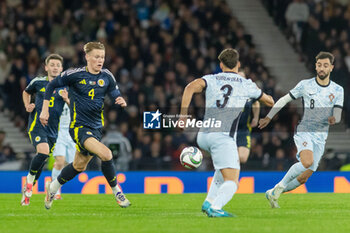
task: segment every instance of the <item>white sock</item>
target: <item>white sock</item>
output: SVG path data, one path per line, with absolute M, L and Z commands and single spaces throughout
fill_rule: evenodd
M 290 182 L 302 173 L 307 170 L 302 164 L 301 162 L 298 162 L 293 165 L 292 165 L 286 174 L 283 178 L 279 183 L 281 186 L 286 187 L 288 184 Z
M 35 179 L 35 175 L 30 175 L 32 174 L 28 173 L 27 178 L 27 183 L 33 184 L 33 183 Z
M 50 187 L 51 193 L 56 194 L 57 192 L 62 186 L 58 181 L 57 179 L 56 179 L 52 181 L 50 185 Z
M 62 170 L 63 169 L 59 170 L 55 169 L 57 168 L 53 168 L 52 171 L 52 176 L 51 174 L 52 180 L 55 180 L 58 176 Z
M 298 182 L 297 178 L 294 179 L 290 182 L 288 183 L 283 192 L 287 192 L 293 190 L 301 185 L 299 181 Z
M 53 168 L 52 171 L 52 176 L 51 174 L 52 180 L 58 179 L 57 178 L 60 173 L 61 173 L 62 169 L 60 170 L 55 169 L 57 168 Z M 60 194 L 61 193 L 60 190 L 60 188 L 56 193 L 56 194 Z
M 111 187 L 112 190 L 114 195 L 115 195 L 119 192 L 123 192 L 122 191 L 119 186 L 118 183 L 115 187 Z
M 230 181 L 225 181 L 220 187 L 218 191 L 217 196 L 214 201 L 212 205 L 212 208 L 215 209 L 222 209 L 232 198 L 237 189 L 237 184 L 233 181 L 228 180 Z
M 215 171 L 211 184 L 209 191 L 207 195 L 206 200 L 207 201 L 212 204 L 217 195 L 218 191 L 220 187 L 224 182 L 224 180 L 222 174 L 220 170 L 215 170 Z

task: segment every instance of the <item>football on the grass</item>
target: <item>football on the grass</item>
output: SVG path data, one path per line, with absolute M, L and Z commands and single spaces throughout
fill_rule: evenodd
M 201 165 L 203 157 L 203 156 L 200 150 L 196 147 L 191 146 L 189 147 L 185 147 L 182 151 L 180 157 L 180 161 L 183 166 L 188 169 L 192 169 L 197 168 Z

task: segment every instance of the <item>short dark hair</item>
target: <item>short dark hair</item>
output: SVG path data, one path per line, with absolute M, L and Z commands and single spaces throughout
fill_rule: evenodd
M 316 62 L 320 59 L 327 59 L 327 58 L 329 59 L 331 64 L 335 63 L 334 62 L 334 55 L 328 52 L 321 51 L 316 57 Z
M 55 60 L 59 60 L 63 65 L 63 57 L 58 54 L 50 54 L 45 60 L 45 65 L 46 65 L 48 64 L 50 60 L 54 59 Z
M 223 50 L 218 57 L 219 61 L 223 63 L 227 68 L 232 69 L 237 65 L 239 58 L 239 54 L 237 50 L 230 48 Z

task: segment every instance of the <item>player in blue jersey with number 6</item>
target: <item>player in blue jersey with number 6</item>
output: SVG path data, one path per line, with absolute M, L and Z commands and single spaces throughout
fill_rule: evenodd
M 288 94 L 279 99 L 265 118 L 260 120 L 259 127 L 261 129 L 267 126 L 271 120 L 278 112 L 282 108 L 289 102 L 300 97 L 303 101 L 303 117 L 297 127 L 294 139 L 297 149 L 297 159 L 300 161 L 291 166 L 291 167 L 281 181 L 273 188 L 266 191 L 266 196 L 272 208 L 279 208 L 278 200 L 281 193 L 293 190 L 306 182 L 311 175 L 315 172 L 323 155 L 326 141 L 328 134 L 329 125 L 333 125 L 340 122 L 344 98 L 344 91 L 342 87 L 330 80 L 330 74 L 333 69 L 334 56 L 330 53 L 326 52 L 320 52 L 316 57 L 316 68 L 317 76 L 313 78 L 300 81 Z
M 77 150 L 75 156 L 74 161 L 65 167 L 57 178 L 51 182 L 47 182 L 46 187 L 45 208 L 50 209 L 56 193 L 60 188 L 64 184 L 86 169 L 87 165 L 94 155 L 98 156 L 102 160 L 101 169 L 112 190 L 118 204 L 122 207 L 128 207 L 130 203 L 123 193 L 116 180 L 116 172 L 110 149 L 100 142 L 102 135 L 101 130 L 104 124 L 104 119 L 103 112 L 105 95 L 107 94 L 119 105 L 123 107 L 127 106 L 125 100 L 121 96 L 113 74 L 108 70 L 103 68 L 105 57 L 105 48 L 103 44 L 99 42 L 90 42 L 84 45 L 84 49 L 87 66 L 85 67 L 65 71 L 46 87 L 45 98 L 40 116 L 40 120 L 43 125 L 47 125 L 50 116 L 48 111 L 49 101 L 55 87 L 69 86 L 71 121 L 69 132 L 76 145 Z
M 236 141 L 237 126 L 244 107 L 249 98 L 256 99 L 269 106 L 273 106 L 274 102 L 271 96 L 265 94 L 258 88 L 254 82 L 239 75 L 238 70 L 240 66 L 239 55 L 237 51 L 233 49 L 226 49 L 221 52 L 218 58 L 220 62 L 220 67 L 223 72 L 211 75 L 206 75 L 189 83 L 184 90 L 181 107 L 181 116 L 180 121 L 186 121 L 187 110 L 191 101 L 193 94 L 205 91 L 205 103 L 206 101 L 204 121 L 214 118 L 222 123 L 220 128 L 200 129 L 197 138 L 197 142 L 200 148 L 210 153 L 215 170 L 214 176 L 207 196 L 202 206 L 202 211 L 206 213 L 209 217 L 232 217 L 233 215 L 227 212 L 222 209 L 232 198 L 238 187 L 239 174 L 240 170 L 240 161 Z

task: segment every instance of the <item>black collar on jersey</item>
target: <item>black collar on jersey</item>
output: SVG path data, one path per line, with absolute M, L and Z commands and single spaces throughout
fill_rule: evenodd
M 236 72 L 230 71 L 223 71 L 223 73 L 231 73 L 238 74 Z
M 315 78 L 316 83 L 320 86 L 323 87 L 328 87 L 330 85 L 331 81 L 329 78 L 329 83 L 327 85 L 323 85 L 318 82 L 317 79 L 317 75 Z

